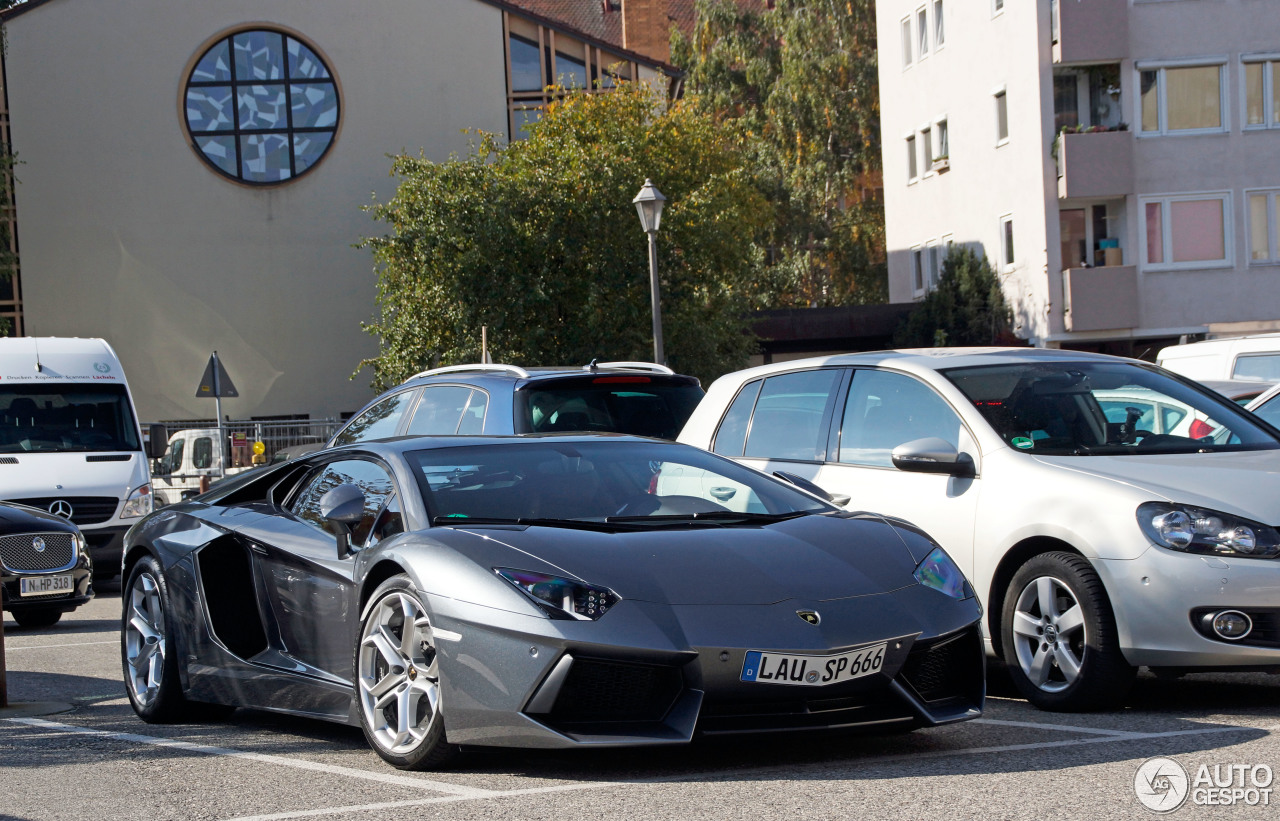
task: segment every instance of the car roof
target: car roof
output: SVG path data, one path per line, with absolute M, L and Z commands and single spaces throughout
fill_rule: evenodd
M 998 347 L 944 347 L 938 348 L 903 349 L 829 355 L 764 365 L 731 374 L 735 380 L 744 382 L 756 377 L 787 371 L 820 367 L 838 367 L 859 365 L 888 367 L 921 374 L 952 368 L 992 365 L 1055 362 L 1138 362 L 1134 360 L 1102 354 L 1057 349 Z

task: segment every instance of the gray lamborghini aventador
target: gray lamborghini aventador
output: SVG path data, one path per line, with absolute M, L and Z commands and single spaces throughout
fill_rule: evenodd
M 403 769 L 440 766 L 462 746 L 562 747 L 676 744 L 722 734 L 868 729 L 893 732 L 978 717 L 984 702 L 984 673 L 977 599 L 955 564 L 929 537 L 903 521 L 844 511 L 782 481 L 686 445 L 614 435 L 404 438 L 331 449 L 238 476 L 203 495 L 153 513 L 128 533 L 123 571 L 122 657 L 129 698 L 141 719 L 158 723 L 247 706 L 361 726 L 379 756 Z

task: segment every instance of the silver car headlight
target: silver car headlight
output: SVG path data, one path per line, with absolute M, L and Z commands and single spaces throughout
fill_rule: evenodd
M 533 572 L 506 568 L 493 568 L 498 575 L 518 588 L 554 617 L 563 618 L 567 617 L 580 620 L 597 620 L 622 599 L 611 590 L 571 579 Z
M 1273 558 L 1280 555 L 1280 533 L 1275 528 L 1229 514 L 1192 506 L 1148 501 L 1137 508 L 1137 517 L 1139 525 L 1148 538 L 1160 546 L 1177 551 L 1198 554 L 1227 555 L 1251 558 Z
M 153 508 L 153 501 L 150 484 L 144 484 L 130 493 L 120 514 L 120 518 L 134 518 L 144 516 L 152 512 Z

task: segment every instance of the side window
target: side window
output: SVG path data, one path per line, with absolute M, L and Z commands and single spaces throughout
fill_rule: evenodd
M 730 457 L 737 457 L 743 454 L 746 434 L 749 422 L 763 383 L 761 379 L 748 384 L 742 389 L 729 408 L 715 436 L 712 452 Z
M 483 432 L 488 396 L 483 390 L 473 389 L 470 396 L 457 431 L 458 434 L 479 434 Z
M 415 392 L 410 389 L 396 394 L 381 401 L 354 419 L 335 439 L 335 445 L 342 445 L 390 436 L 394 435 L 411 399 Z
M 398 496 L 393 494 L 376 518 L 365 546 L 372 546 L 389 537 L 405 531 L 404 525 L 399 503 Z
M 192 441 L 192 457 L 193 467 L 197 469 L 207 469 L 212 467 L 213 459 L 213 440 L 209 437 L 199 437 Z
M 755 407 L 743 456 L 816 461 L 819 457 L 825 435 L 822 424 L 825 408 L 832 393 L 838 385 L 841 374 L 839 369 L 819 369 L 774 376 L 765 380 Z
M 353 484 L 361 488 L 366 498 L 364 516 L 359 524 L 353 527 L 351 542 L 354 546 L 364 544 L 372 531 L 375 519 L 387 501 L 394 493 L 394 486 L 388 471 L 380 465 L 372 461 L 350 459 L 328 463 L 306 480 L 289 508 L 294 515 L 311 525 L 327 532 L 332 532 L 327 521 L 320 515 L 320 501 L 326 492 L 342 484 Z
M 173 474 L 181 471 L 185 440 L 180 438 L 173 440 L 170 444 L 170 449 L 166 455 L 161 461 L 160 467 L 164 474 Z
M 867 369 L 855 372 L 843 416 L 839 454 L 839 462 L 859 465 L 892 467 L 891 452 L 898 445 L 921 438 L 938 437 L 958 447 L 961 422 L 954 410 L 928 386 L 911 377 L 891 372 Z
M 1270 353 L 1266 354 L 1258 354 L 1240 355 L 1235 362 L 1232 374 L 1233 379 L 1280 381 L 1280 354 Z
M 453 435 L 458 433 L 462 417 L 468 406 L 468 401 L 472 393 L 471 388 L 458 386 L 437 386 L 424 388 L 406 433 L 412 435 Z
M 1280 427 L 1280 395 L 1269 400 L 1252 412 L 1261 418 L 1266 422 L 1276 427 Z

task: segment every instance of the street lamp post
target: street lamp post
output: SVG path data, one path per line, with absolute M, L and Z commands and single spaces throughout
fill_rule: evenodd
M 644 231 L 648 236 L 649 261 L 651 290 L 654 361 L 658 364 L 665 364 L 663 343 L 657 259 L 656 233 L 659 229 L 662 212 L 666 199 L 650 180 L 646 179 L 644 185 L 633 201 L 635 205 Z

